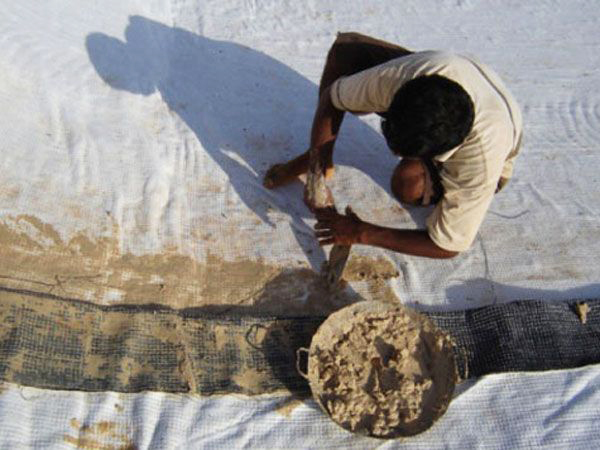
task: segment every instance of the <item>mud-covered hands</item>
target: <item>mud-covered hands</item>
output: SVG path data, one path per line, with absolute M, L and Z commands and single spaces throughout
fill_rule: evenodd
M 361 243 L 361 235 L 363 231 L 365 223 L 355 214 L 349 206 L 345 210 L 345 215 L 340 214 L 333 208 L 329 208 L 319 209 L 314 212 L 317 219 L 315 226 L 315 234 L 318 239 L 321 246 L 334 244 L 341 245 L 351 245 Z
M 275 189 L 296 180 L 298 176 L 305 175 L 309 169 L 309 151 L 308 151 L 285 163 L 280 163 L 272 165 L 265 174 L 263 181 L 263 186 L 269 189 Z M 335 172 L 332 157 L 333 145 L 330 145 L 322 151 L 323 165 L 325 168 L 325 179 L 330 181 L 333 177 Z

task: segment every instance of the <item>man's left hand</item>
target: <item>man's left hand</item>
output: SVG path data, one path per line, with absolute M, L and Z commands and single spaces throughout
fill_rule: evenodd
M 334 244 L 341 245 L 351 245 L 359 243 L 361 234 L 365 224 L 352 210 L 349 205 L 346 209 L 346 215 L 342 215 L 332 208 L 319 209 L 315 211 L 315 215 L 318 221 L 315 225 L 316 235 L 321 246 Z

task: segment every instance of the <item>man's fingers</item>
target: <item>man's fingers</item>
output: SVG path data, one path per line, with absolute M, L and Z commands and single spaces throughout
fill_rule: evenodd
M 325 239 L 319 240 L 319 244 L 320 246 L 331 245 L 335 244 L 335 239 L 333 238 L 329 238 Z
M 345 212 L 346 216 L 351 217 L 351 218 L 360 220 L 358 216 L 352 209 L 350 206 L 351 205 L 348 205 L 345 210 Z
M 326 218 L 332 218 L 338 215 L 337 211 L 332 207 L 328 207 L 330 208 L 321 208 L 315 209 L 315 215 L 317 219 Z
M 315 235 L 318 239 L 319 246 L 333 245 L 336 241 L 332 227 L 340 215 L 337 212 L 334 207 L 332 208 L 323 208 L 315 211 L 315 215 L 317 219 L 317 223 L 314 225 Z
M 337 214 L 327 215 L 317 213 L 315 216 L 317 220 L 317 223 L 331 223 L 335 221 L 338 217 L 338 215 Z
M 317 222 L 314 227 L 317 230 L 331 229 L 331 221 L 321 220 Z

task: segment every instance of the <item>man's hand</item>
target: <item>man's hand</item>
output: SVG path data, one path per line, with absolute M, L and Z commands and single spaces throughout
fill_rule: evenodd
M 363 221 L 348 207 L 345 215 L 341 215 L 333 208 L 316 210 L 315 214 L 318 220 L 315 226 L 316 234 L 320 245 L 350 245 L 359 244 L 375 246 L 406 254 L 435 258 L 452 258 L 459 253 L 441 248 L 432 241 L 426 230 L 398 229 L 383 227 Z
M 270 189 L 274 189 L 289 183 L 297 179 L 297 177 L 306 174 L 309 169 L 309 151 L 308 151 L 285 163 L 275 164 L 269 168 L 264 177 L 263 182 L 264 187 Z M 323 165 L 325 168 L 325 179 L 330 181 L 333 177 L 335 172 L 333 162 L 333 145 L 330 145 L 321 151 L 323 159 Z
M 278 187 L 288 183 L 292 181 L 296 178 L 296 174 L 292 172 L 289 168 L 288 164 L 275 164 L 269 168 L 264 177 L 263 182 L 263 186 L 269 189 L 274 189 Z
M 315 234 L 318 239 L 321 246 L 334 244 L 341 245 L 352 245 L 360 242 L 360 238 L 362 231 L 362 226 L 364 222 L 355 214 L 349 206 L 346 207 L 346 215 L 341 215 L 333 208 L 328 208 L 316 210 L 315 214 L 318 221 L 315 226 L 316 233 Z

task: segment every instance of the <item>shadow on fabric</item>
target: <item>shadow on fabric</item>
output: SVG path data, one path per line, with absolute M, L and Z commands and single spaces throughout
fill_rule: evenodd
M 310 216 L 302 201 L 301 187 L 297 185 L 284 188 L 280 196 L 262 187 L 262 177 L 271 164 L 284 161 L 307 149 L 310 127 L 317 98 L 317 86 L 294 70 L 265 54 L 236 43 L 210 39 L 179 28 L 169 26 L 138 16 L 132 16 L 126 29 L 124 41 L 101 33 L 87 35 L 86 46 L 90 60 L 101 78 L 112 88 L 146 96 L 158 91 L 169 108 L 178 115 L 195 135 L 205 150 L 228 176 L 229 182 L 243 203 L 265 223 L 274 226 L 267 213 L 271 207 L 291 216 L 293 233 L 314 268 L 319 267 L 325 256 L 302 219 Z M 389 178 L 397 161 L 389 152 L 381 151 L 381 157 L 373 162 L 372 149 L 385 148 L 384 140 L 372 128 L 353 117 L 348 117 L 344 127 L 349 151 L 335 162 L 358 166 L 389 193 Z

